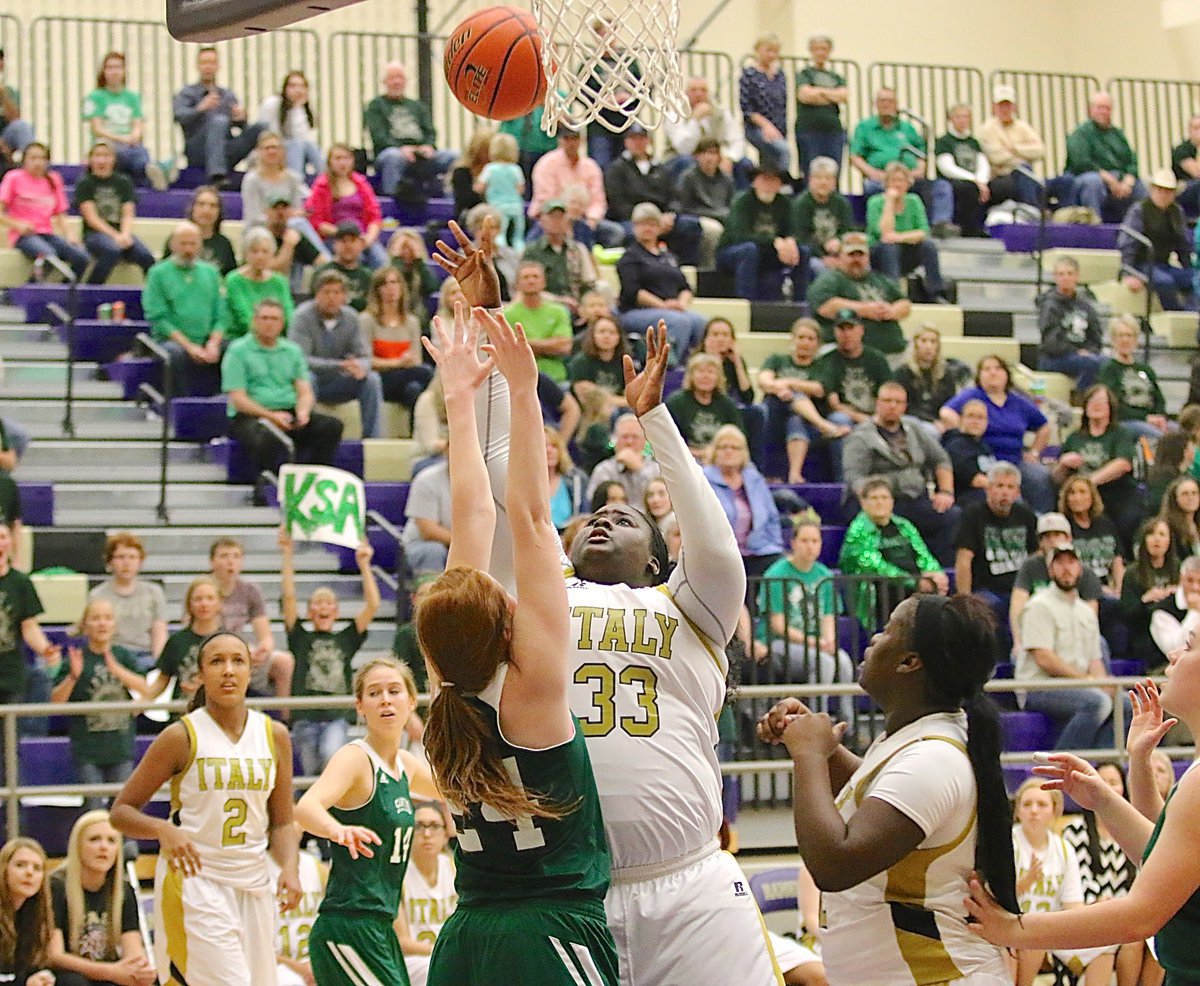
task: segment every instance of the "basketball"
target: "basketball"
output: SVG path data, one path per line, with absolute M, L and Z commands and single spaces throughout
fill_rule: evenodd
M 494 6 L 478 11 L 461 22 L 451 33 L 446 42 L 444 68 L 446 80 L 459 102 L 474 114 L 501 121 L 514 119 L 529 114 L 545 97 L 547 82 L 542 63 L 542 40 L 537 22 L 529 11 L 510 6 Z

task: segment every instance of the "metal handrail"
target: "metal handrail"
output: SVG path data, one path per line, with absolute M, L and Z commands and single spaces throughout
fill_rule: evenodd
M 42 261 L 58 272 L 68 286 L 66 309 L 56 303 L 48 304 L 48 309 L 63 325 L 66 331 L 67 367 L 65 404 L 62 431 L 67 438 L 75 438 L 73 418 L 75 355 L 75 325 L 78 313 L 78 278 L 73 269 L 56 256 L 45 256 Z
M 1154 263 L 1154 246 L 1151 240 L 1142 233 L 1122 222 L 1118 233 L 1135 241 L 1145 249 L 1145 270 L 1140 270 L 1135 267 L 1130 267 L 1122 263 L 1121 273 L 1129 273 L 1144 283 L 1145 303 L 1145 311 L 1141 321 L 1144 339 L 1144 361 L 1150 363 L 1151 337 L 1150 318 L 1153 300 L 1152 274 Z
M 1039 226 L 1035 252 L 1037 267 L 1037 278 L 1035 292 L 1035 304 L 1041 300 L 1044 272 L 1043 268 L 1048 202 L 1048 193 L 1046 184 L 1028 165 L 1021 163 L 1012 169 L 1033 181 L 1039 189 L 1038 198 Z
M 168 468 L 170 430 L 170 420 L 174 390 L 174 377 L 170 354 L 147 333 L 139 333 L 135 339 L 162 365 L 163 390 L 161 410 L 162 424 L 160 440 L 160 458 L 159 501 L 156 512 L 159 519 L 166 523 L 170 523 L 167 502 Z

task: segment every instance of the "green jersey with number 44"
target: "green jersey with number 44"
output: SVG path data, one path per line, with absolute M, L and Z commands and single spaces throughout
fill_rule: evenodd
M 526 816 L 514 820 L 505 817 L 487 804 L 451 805 L 458 833 L 456 886 L 460 907 L 504 900 L 571 896 L 604 899 L 610 881 L 610 860 L 596 786 L 584 737 L 578 723 L 571 741 L 543 750 L 532 750 L 508 744 L 500 730 L 498 708 L 507 667 L 503 665 L 486 689 L 470 700 L 479 709 L 496 739 L 495 746 L 511 779 L 540 801 L 571 808 L 560 820 Z
M 347 848 L 331 843 L 331 864 L 323 902 L 320 908 L 322 914 L 332 911 L 380 914 L 392 921 L 397 914 L 413 837 L 414 815 L 408 779 L 398 759 L 394 765 L 386 765 L 364 738 L 352 742 L 363 750 L 371 761 L 374 778 L 374 790 L 370 799 L 363 805 L 352 809 L 330 808 L 330 814 L 342 825 L 362 826 L 376 833 L 382 839 L 371 858 L 352 859 Z

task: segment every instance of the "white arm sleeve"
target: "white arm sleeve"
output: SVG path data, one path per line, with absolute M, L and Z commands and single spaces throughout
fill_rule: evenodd
M 936 163 L 938 171 L 944 178 L 968 181 L 975 181 L 976 177 L 973 173 L 958 165 L 952 153 L 943 153 L 936 156 Z
M 668 584 L 672 597 L 681 610 L 695 626 L 722 649 L 733 635 L 745 596 L 746 582 L 745 570 L 732 528 L 721 505 L 665 406 L 660 404 L 639 418 L 643 426 L 671 498 L 681 537 L 680 556 Z
M 1185 640 L 1182 627 L 1179 621 L 1170 614 L 1161 610 L 1157 610 L 1152 613 L 1150 623 L 1150 631 L 1152 639 L 1164 655 L 1183 646 Z

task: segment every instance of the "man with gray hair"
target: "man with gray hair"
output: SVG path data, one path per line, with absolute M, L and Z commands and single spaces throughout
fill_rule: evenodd
M 916 525 L 932 554 L 943 564 L 948 564 L 962 511 L 955 504 L 952 469 L 946 452 L 919 420 L 906 415 L 907 393 L 899 382 L 880 383 L 872 417 L 858 425 L 843 441 L 843 472 L 846 485 L 846 508 L 848 521 L 859 512 L 858 498 L 867 479 L 882 478 L 890 483 L 895 501 L 894 512 Z M 927 486 L 930 476 L 935 480 L 935 490 L 931 498 Z
M 836 265 L 841 255 L 841 235 L 854 227 L 855 221 L 850 202 L 836 190 L 839 168 L 837 162 L 832 158 L 821 156 L 813 159 L 807 170 L 807 189 L 794 200 L 792 230 L 809 268 L 811 278 L 819 277 L 827 268 Z
M 1037 550 L 1037 521 L 1033 511 L 1019 501 L 1021 477 L 1019 469 L 1011 463 L 1000 461 L 988 468 L 984 500 L 972 503 L 963 511 L 957 539 L 955 561 L 956 591 L 961 594 L 973 594 L 987 602 L 997 617 L 998 626 L 1006 626 L 1011 595 L 1016 575 L 1030 554 Z
M 420 172 L 422 179 L 445 174 L 457 158 L 456 151 L 436 149 L 437 134 L 429 107 L 423 101 L 406 97 L 407 71 L 402 63 L 393 60 L 384 66 L 382 78 L 383 92 L 367 103 L 363 115 L 363 123 L 371 138 L 375 157 L 375 163 L 384 195 L 393 195 L 400 181 Z
M 670 149 L 675 156 L 667 162 L 666 166 L 673 179 L 677 179 L 692 163 L 692 158 L 701 140 L 707 137 L 716 140 L 720 148 L 720 168 L 724 173 L 733 175 L 742 189 L 749 183 L 749 174 L 752 164 L 745 156 L 745 141 L 740 122 L 730 109 L 715 102 L 711 96 L 709 82 L 703 76 L 693 76 L 687 80 L 685 91 L 690 110 L 689 116 L 663 122 L 663 127 Z
M 1180 566 L 1179 586 L 1175 591 L 1167 593 L 1155 603 L 1150 619 L 1150 635 L 1163 657 L 1163 662 L 1168 654 L 1185 646 L 1189 635 L 1200 623 L 1200 557 L 1192 555 L 1185 559 Z M 1154 592 L 1154 587 L 1150 587 L 1146 593 Z M 1155 670 L 1148 666 L 1147 671 Z
M 947 111 L 948 130 L 935 141 L 934 154 L 939 175 L 951 183 L 955 201 L 955 220 L 965 237 L 982 237 L 987 235 L 983 223 L 983 207 L 989 202 L 991 195 L 990 185 L 991 167 L 980 143 L 972 133 L 972 112 L 970 106 L 960 102 Z
M 848 102 L 848 90 L 845 78 L 833 70 L 828 61 L 833 49 L 833 40 L 829 35 L 818 33 L 808 37 L 809 63 L 795 76 L 796 108 L 795 136 L 801 173 L 809 173 L 811 162 L 820 157 L 830 158 L 835 164 L 835 173 L 840 164 L 847 140 L 844 122 L 841 117 L 841 106 Z

